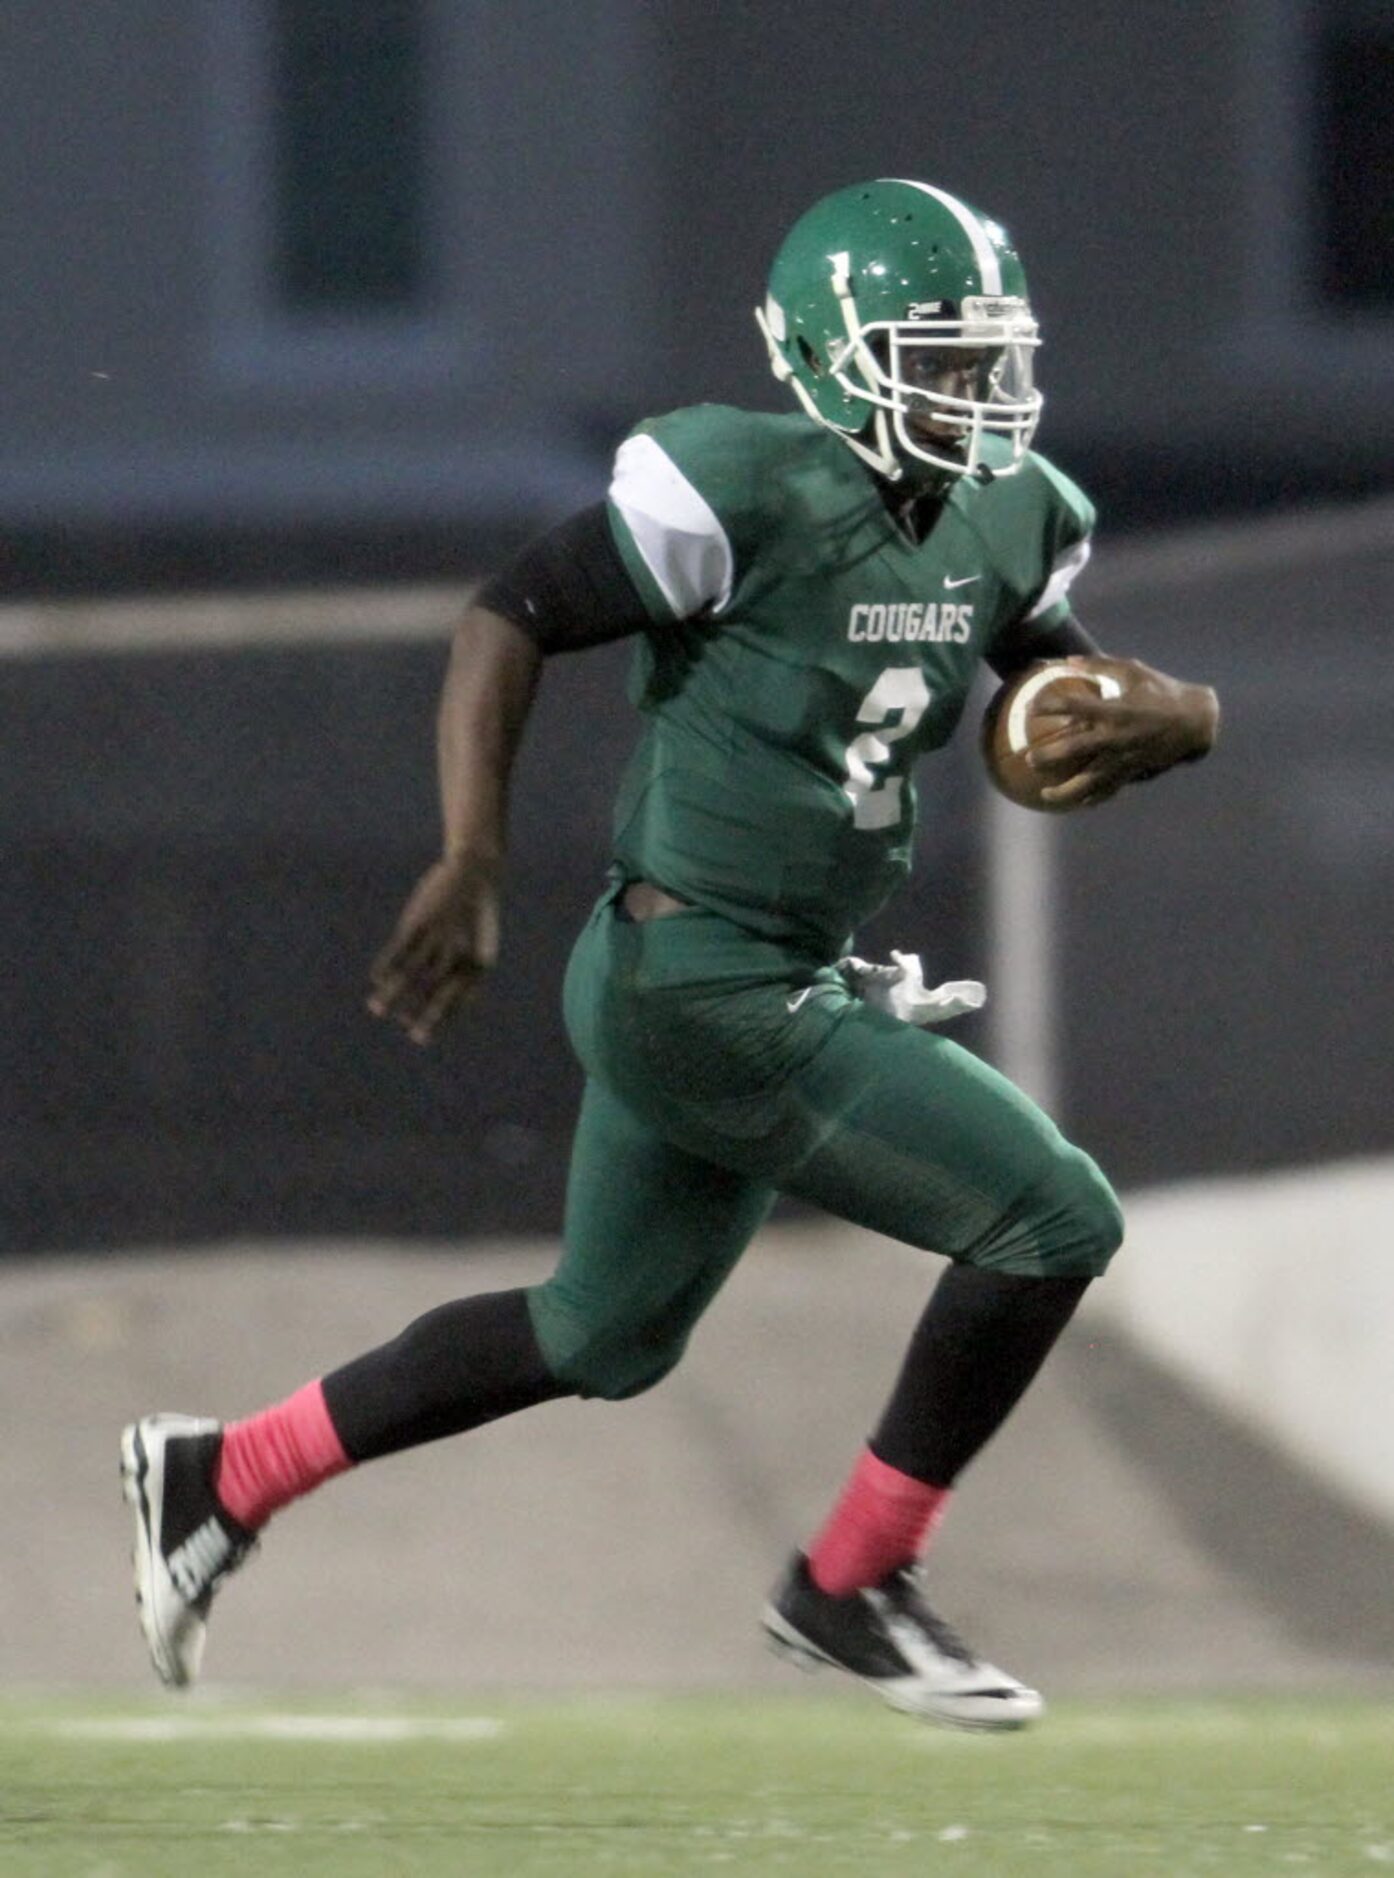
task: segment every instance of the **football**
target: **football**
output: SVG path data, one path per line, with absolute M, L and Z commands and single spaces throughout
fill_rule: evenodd
M 1043 802 L 1040 792 L 1053 780 L 1040 777 L 1028 764 L 1029 751 L 1065 729 L 1069 696 L 1092 690 L 1106 699 L 1122 696 L 1122 687 L 1114 673 L 1091 669 L 1090 663 L 1055 660 L 1035 663 L 1000 687 L 985 710 L 981 735 L 982 752 L 989 776 L 997 789 L 1016 805 L 1046 813 L 1068 812 L 1070 806 Z

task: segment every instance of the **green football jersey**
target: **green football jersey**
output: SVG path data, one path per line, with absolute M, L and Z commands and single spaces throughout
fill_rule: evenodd
M 1094 511 L 1080 490 L 1042 457 L 1030 454 L 1018 473 L 986 483 L 960 478 L 924 541 L 913 542 L 889 513 L 870 474 L 834 435 L 802 414 L 769 415 L 704 404 L 645 421 L 619 448 L 608 513 L 619 552 L 654 622 L 637 649 L 630 692 L 648 723 L 622 783 L 615 818 L 615 856 L 622 869 L 761 933 L 835 956 L 909 871 L 915 818 L 912 765 L 951 738 L 976 672 L 998 633 L 1025 620 L 1052 626 L 1066 612 L 1065 589 L 1086 558 Z

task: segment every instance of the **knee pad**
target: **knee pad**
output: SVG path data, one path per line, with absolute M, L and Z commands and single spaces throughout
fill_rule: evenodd
M 642 1393 L 660 1382 L 678 1363 L 686 1347 L 687 1337 L 657 1332 L 647 1324 L 628 1322 L 614 1314 L 600 1320 L 559 1298 L 549 1283 L 531 1288 L 528 1299 L 534 1330 L 550 1372 L 581 1397 L 621 1401 Z
M 1076 1160 L 1071 1203 L 1075 1214 L 1078 1243 L 1090 1261 L 1094 1275 L 1101 1275 L 1123 1243 L 1125 1224 L 1121 1205 L 1112 1187 L 1095 1162 L 1081 1151 L 1074 1150 Z
M 1082 1151 L 1064 1142 L 1048 1176 L 1024 1192 L 967 1258 L 967 1262 L 1002 1271 L 1033 1275 L 1096 1277 L 1103 1273 L 1123 1241 L 1124 1224 L 1121 1206 L 1111 1186 L 1094 1161 Z

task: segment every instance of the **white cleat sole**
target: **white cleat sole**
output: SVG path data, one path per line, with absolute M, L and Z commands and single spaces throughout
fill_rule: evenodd
M 979 1732 L 1012 1732 L 1029 1726 L 1043 1715 L 1046 1705 L 1037 1691 L 1018 1684 L 1009 1696 L 927 1690 L 921 1677 L 873 1678 L 850 1671 L 822 1651 L 787 1622 L 773 1605 L 766 1605 L 762 1621 L 768 1644 L 773 1653 L 808 1674 L 830 1666 L 862 1683 L 896 1711 L 948 1727 Z

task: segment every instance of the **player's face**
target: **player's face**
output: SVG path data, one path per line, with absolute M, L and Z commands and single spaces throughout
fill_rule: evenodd
M 1021 459 L 1035 428 L 1041 401 L 1033 386 L 1032 352 L 1037 342 L 1034 324 L 1024 312 L 1020 318 L 982 319 L 970 335 L 959 321 L 903 321 L 868 329 L 860 363 L 863 379 L 875 389 L 863 394 L 893 413 L 894 452 L 901 474 L 918 476 L 912 465 L 921 461 L 941 472 L 979 474 L 984 468 L 984 442 L 994 436 L 1009 442 L 1013 465 Z
M 981 401 L 990 397 L 995 373 L 1003 357 L 1003 348 L 906 344 L 899 350 L 899 378 L 912 392 L 906 401 L 905 424 L 912 437 L 942 451 L 960 443 L 968 426 L 966 417 L 936 400 Z

